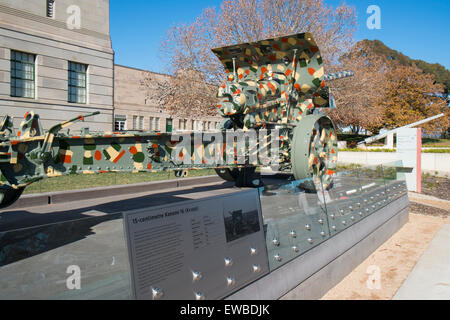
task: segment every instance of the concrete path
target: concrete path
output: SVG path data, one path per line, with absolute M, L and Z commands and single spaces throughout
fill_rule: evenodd
M 433 239 L 428 247 L 408 277 L 394 297 L 394 300 L 450 300 L 450 224 L 444 224 Z

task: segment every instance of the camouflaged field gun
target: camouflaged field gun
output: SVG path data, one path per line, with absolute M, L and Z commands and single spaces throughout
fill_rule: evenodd
M 94 174 L 110 172 L 143 172 L 174 171 L 178 177 L 186 175 L 186 170 L 214 168 L 220 177 L 229 181 L 234 181 L 241 186 L 258 186 L 259 182 L 253 180 L 256 167 L 263 165 L 259 156 L 256 161 L 250 159 L 262 145 L 245 147 L 243 161 L 237 161 L 237 141 L 226 140 L 226 134 L 233 130 L 245 133 L 254 130 L 271 132 L 270 139 L 264 140 L 266 149 L 277 140 L 277 168 L 282 171 L 292 171 L 297 180 L 314 176 L 326 186 L 330 186 L 337 163 L 337 139 L 335 127 L 331 119 L 319 112 L 320 108 L 334 107 L 333 99 L 324 81 L 351 76 L 353 72 L 346 72 L 325 76 L 321 54 L 311 34 L 304 33 L 295 35 L 215 49 L 213 51 L 224 65 L 228 80 L 218 91 L 218 111 L 225 118 L 214 132 L 209 132 L 213 138 L 197 140 L 198 132 L 189 132 L 175 139 L 173 133 L 143 132 L 125 132 L 91 133 L 85 128 L 79 136 L 61 132 L 73 123 L 98 113 L 80 116 L 57 125 L 44 132 L 37 114 L 27 112 L 17 133 L 13 127 L 12 117 L 4 116 L 0 123 L 0 208 L 7 207 L 16 201 L 29 184 L 50 177 L 73 174 Z M 231 157 L 232 161 L 216 161 Z M 218 156 L 211 161 L 213 154 Z

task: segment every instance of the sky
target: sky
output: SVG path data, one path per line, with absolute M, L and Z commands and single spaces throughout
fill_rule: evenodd
M 355 34 L 355 40 L 370 39 L 377 39 L 382 41 L 388 46 L 414 59 L 420 59 L 430 63 L 439 63 L 450 70 L 450 0 L 347 0 L 346 4 L 356 7 L 358 18 L 357 30 Z M 221 0 L 200 0 L 192 1 L 174 0 L 170 1 L 140 0 L 129 1 L 119 0 L 110 0 L 110 29 L 116 64 L 157 72 L 167 72 L 161 60 L 160 45 L 166 36 L 168 29 L 176 24 L 193 22 L 206 7 L 220 7 Z M 371 14 L 367 13 L 367 8 L 372 5 L 380 7 L 381 19 L 381 29 L 368 30 L 367 21 Z M 324 0 L 328 4 L 334 6 L 341 4 L 343 0 Z

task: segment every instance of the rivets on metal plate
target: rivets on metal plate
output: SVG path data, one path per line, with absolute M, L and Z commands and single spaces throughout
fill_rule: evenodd
M 299 253 L 299 249 L 298 246 L 294 246 L 293 245 L 292 250 L 297 253 L 298 251 Z
M 363 216 L 363 213 L 361 212 L 357 213 L 360 215 L 358 216 Z
M 352 215 L 351 220 L 355 220 L 355 217 L 353 216 Z
M 349 206 L 349 210 L 353 211 L 353 207 L 351 206 Z
M 157 300 L 163 297 L 164 294 L 162 289 L 158 288 L 152 288 L 152 298 L 155 300 Z
M 341 224 L 346 225 L 347 224 L 345 220 L 341 222 L 343 223 Z
M 194 271 L 192 272 L 193 276 L 193 280 L 194 282 L 197 281 L 201 280 L 202 276 L 202 274 L 201 273 L 197 271 Z
M 292 238 L 296 238 L 297 236 L 297 234 L 295 230 L 291 230 L 290 235 Z
M 311 244 L 313 243 L 313 239 L 311 238 L 310 237 L 307 241 Z
M 229 286 L 233 286 L 235 284 L 235 280 L 231 277 L 227 277 L 227 285 Z
M 233 262 L 231 258 L 225 258 L 225 266 L 227 267 L 232 266 Z
M 259 265 L 255 264 L 256 265 L 253 265 L 252 269 L 254 273 L 257 273 L 261 271 L 261 267 Z
M 310 231 L 311 230 L 311 226 L 308 224 L 306 224 L 305 227 L 306 230 Z
M 252 255 L 256 255 L 258 252 L 259 251 L 255 248 L 254 247 L 250 248 L 250 254 Z
M 326 235 L 327 234 L 323 231 L 320 233 L 322 237 L 325 237 Z
M 319 224 L 323 224 L 324 223 L 323 219 L 320 219 L 318 220 Z
M 276 254 L 274 257 L 276 261 L 277 260 L 279 262 L 283 261 L 282 260 L 282 256 L 281 258 L 280 254 Z
M 332 230 L 335 231 L 336 231 L 337 227 L 336 229 L 336 226 L 332 226 Z
M 203 293 L 199 292 L 198 291 L 195 295 L 196 300 L 205 300 L 205 297 Z
M 330 218 L 334 219 L 336 217 L 334 216 L 336 215 L 332 214 L 331 213 Z
M 273 245 L 275 246 L 279 246 L 280 244 L 280 242 L 278 238 L 274 238 L 272 241 Z

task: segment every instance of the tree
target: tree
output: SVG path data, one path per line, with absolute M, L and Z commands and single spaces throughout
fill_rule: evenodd
M 223 66 L 210 49 L 235 44 L 256 41 L 278 36 L 307 32 L 312 32 L 321 50 L 325 63 L 334 63 L 342 52 L 351 47 L 353 43 L 352 36 L 355 30 L 356 16 L 354 8 L 343 4 L 335 8 L 326 5 L 323 0 L 224 0 L 218 10 L 211 8 L 205 9 L 199 17 L 190 25 L 182 24 L 175 26 L 169 30 L 167 38 L 162 44 L 162 53 L 166 59 L 167 71 L 175 75 L 181 70 L 195 70 L 198 74 L 199 81 L 218 86 L 223 82 L 225 75 Z M 201 101 L 205 91 L 192 91 L 191 103 L 195 100 L 198 93 Z M 194 105 L 208 112 L 215 107 L 199 104 Z M 192 111 L 194 107 L 176 109 L 180 112 Z M 174 96 L 180 95 L 180 100 L 183 93 L 174 93 Z M 198 89 L 205 89 L 201 85 Z
M 329 116 L 334 120 L 339 127 L 344 128 L 350 128 L 353 134 L 358 134 L 363 129 L 369 130 L 373 132 L 377 132 L 383 127 L 384 107 L 380 104 L 386 92 L 386 75 L 390 67 L 386 59 L 375 54 L 371 48 L 360 42 L 353 47 L 349 53 L 343 55 L 339 60 L 340 64 L 333 67 L 343 70 L 354 70 L 355 74 L 353 77 L 326 83 L 330 87 L 334 95 L 338 109 L 328 111 Z
M 443 85 L 446 93 L 450 92 L 450 71 L 443 66 L 438 63 L 432 64 L 426 62 L 421 60 L 415 60 L 399 52 L 388 47 L 382 42 L 379 40 L 366 40 L 368 39 L 362 41 L 363 44 L 371 48 L 375 54 L 385 57 L 401 65 L 407 66 L 411 66 L 415 65 L 426 73 L 433 74 L 437 82 Z
M 157 105 L 164 106 L 166 111 L 173 116 L 186 116 L 193 117 L 216 116 L 217 112 L 214 105 L 217 101 L 216 96 L 217 86 L 207 84 L 201 73 L 200 74 L 194 70 L 180 69 L 175 75 L 163 80 L 157 79 L 149 72 L 144 72 L 141 82 L 141 87 L 146 91 L 146 100 L 156 101 Z
M 447 129 L 449 125 L 449 112 L 445 100 L 436 96 L 436 94 L 443 94 L 444 90 L 442 84 L 437 84 L 433 75 L 425 73 L 415 65 L 411 66 L 395 65 L 387 75 L 387 90 L 386 95 L 381 104 L 385 108 L 384 119 L 386 127 L 390 129 L 406 125 L 442 113 L 446 113 L 446 116 L 421 126 L 425 130 L 429 132 L 434 132 L 438 131 L 444 133 Z

